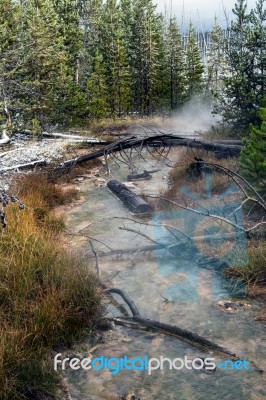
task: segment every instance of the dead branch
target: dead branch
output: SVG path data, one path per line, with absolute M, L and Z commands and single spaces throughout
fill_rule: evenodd
M 257 228 L 266 224 L 264 221 L 256 224 L 256 225 L 248 229 L 246 229 L 239 225 L 224 217 L 214 214 L 210 213 L 207 209 L 206 212 L 198 210 L 195 209 L 181 204 L 167 198 L 157 195 L 145 195 L 148 197 L 159 199 L 169 203 L 178 207 L 182 209 L 190 211 L 196 214 L 212 218 L 218 221 L 221 221 L 227 224 L 232 226 L 238 230 L 243 232 L 247 234 Z
M 107 288 L 103 290 L 105 291 L 104 292 L 117 294 L 121 296 L 131 310 L 133 316 L 140 316 L 140 314 L 135 304 L 131 298 L 122 290 L 117 288 Z
M 84 136 L 77 135 L 73 135 L 61 133 L 53 133 L 43 132 L 40 134 L 44 137 L 52 138 L 57 139 L 67 139 L 71 141 L 78 142 L 84 142 L 94 144 L 110 144 L 110 141 L 105 141 L 97 138 L 91 137 L 91 138 Z
M 218 164 L 212 163 L 207 162 L 203 160 L 199 161 L 197 161 L 197 163 L 211 167 L 214 170 L 220 171 L 224 173 L 233 179 L 234 181 L 239 187 L 250 201 L 256 202 L 259 205 L 266 211 L 266 204 L 265 200 L 264 200 L 253 186 L 242 176 L 231 169 L 222 166 Z M 253 193 L 256 197 L 256 199 L 253 198 L 249 196 L 245 190 L 242 185 L 241 185 L 233 178 L 237 178 L 241 180 Z
M 18 170 L 30 168 L 34 167 L 43 166 L 47 165 L 47 164 L 46 160 L 42 159 L 40 160 L 34 161 L 29 163 L 21 164 L 16 165 L 8 167 L 4 167 L 0 170 L 0 174 L 2 174 L 6 172 L 14 170 Z
M 93 243 L 90 239 L 89 241 L 90 245 L 93 253 L 95 257 L 96 265 L 97 276 L 99 279 L 100 275 L 99 264 L 98 259 L 98 255 L 94 248 Z
M 196 139 L 191 139 L 180 136 L 163 134 L 155 135 L 142 137 L 132 136 L 125 138 L 110 144 L 101 149 L 86 155 L 75 158 L 77 159 L 68 160 L 61 164 L 61 167 L 66 167 L 70 164 L 72 165 L 74 161 L 78 164 L 91 160 L 116 152 L 121 152 L 121 146 L 123 150 L 139 147 L 139 156 L 143 149 L 148 145 L 154 148 L 152 149 L 163 147 L 182 146 L 206 149 L 208 151 L 212 151 L 222 157 L 238 156 L 243 146 L 238 144 L 226 144 Z
M 131 317 L 126 317 L 112 318 L 111 320 L 118 324 L 124 325 L 129 323 L 131 327 L 144 326 L 155 331 L 180 338 L 191 344 L 195 346 L 213 351 L 231 356 L 236 358 L 236 353 L 229 350 L 197 334 L 176 326 L 163 323 L 138 316 Z

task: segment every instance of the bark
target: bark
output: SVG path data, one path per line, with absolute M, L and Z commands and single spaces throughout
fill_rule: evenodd
M 107 186 L 123 203 L 125 205 L 133 212 L 136 213 L 150 213 L 154 210 L 153 209 L 149 204 L 122 183 L 116 180 L 110 180 L 107 184 Z
M 213 152 L 218 158 L 227 157 L 239 156 L 240 152 L 244 145 L 215 142 L 197 139 L 191 139 L 179 136 L 169 135 L 152 135 L 154 136 L 140 137 L 131 136 L 110 144 L 101 149 L 86 155 L 81 156 L 74 159 L 68 160 L 61 164 L 61 167 L 68 167 L 74 164 L 78 164 L 117 152 L 131 148 L 139 147 L 143 149 L 148 146 L 150 149 L 154 148 L 178 146 L 194 148 L 198 148 Z
M 140 314 L 135 304 L 131 298 L 122 290 L 117 288 L 107 288 L 103 291 L 110 293 L 114 293 L 120 295 L 126 303 L 130 309 L 132 313 L 133 316 L 140 316 Z

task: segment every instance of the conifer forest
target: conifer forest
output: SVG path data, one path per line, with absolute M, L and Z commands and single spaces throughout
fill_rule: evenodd
M 201 32 L 191 23 L 186 27 L 179 25 L 175 16 L 165 16 L 158 12 L 152 0 L 0 0 L 0 123 L 13 130 L 27 129 L 38 132 L 50 124 L 77 125 L 96 120 L 126 116 L 169 115 L 195 96 L 201 96 L 211 102 L 213 109 L 230 123 L 243 127 L 258 122 L 258 109 L 263 106 L 263 98 L 265 94 L 265 71 L 266 67 L 265 44 L 265 22 L 266 16 L 264 0 L 257 0 L 255 7 L 248 11 L 245 0 L 237 0 L 233 13 L 234 18 L 227 22 L 227 26 L 222 28 L 215 18 L 211 32 Z

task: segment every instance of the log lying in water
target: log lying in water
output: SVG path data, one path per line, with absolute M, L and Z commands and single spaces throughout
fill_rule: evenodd
M 237 357 L 235 352 L 221 346 L 212 341 L 201 336 L 195 333 L 179 327 L 174 325 L 170 325 L 165 323 L 144 318 L 138 315 L 134 315 L 131 317 L 119 317 L 111 319 L 116 323 L 122 325 L 129 323 L 131 327 L 143 326 L 157 332 L 177 337 L 195 346 L 217 352 L 223 354 L 229 355 L 232 357 Z
M 130 181 L 141 180 L 145 179 L 143 180 L 151 179 L 152 177 L 148 171 L 144 170 L 144 172 L 139 174 L 131 174 L 127 176 L 127 180 Z
M 153 208 L 139 196 L 120 182 L 116 180 L 111 180 L 107 183 L 107 187 L 124 203 L 122 204 L 126 205 L 132 212 L 137 213 L 151 213 L 153 210 Z
M 220 353 L 229 355 L 235 357 L 236 355 L 235 353 L 197 334 L 187 330 L 174 325 L 171 325 L 141 317 L 141 316 L 137 307 L 133 301 L 123 290 L 116 288 L 108 288 L 103 284 L 102 286 L 105 292 L 114 293 L 120 295 L 126 303 L 130 309 L 132 313 L 132 317 L 120 317 L 112 319 L 115 323 L 123 325 L 127 323 L 133 323 L 132 327 L 140 325 L 155 331 L 166 334 L 178 337 L 194 345 L 202 347 L 207 349 L 211 351 L 215 351 Z

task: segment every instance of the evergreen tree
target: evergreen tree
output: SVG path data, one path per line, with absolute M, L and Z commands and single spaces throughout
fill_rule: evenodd
M 68 65 L 71 71 L 72 75 L 78 85 L 80 78 L 80 64 L 82 56 L 83 44 L 83 32 L 80 26 L 80 8 L 78 0 L 52 0 L 52 3 L 57 14 L 58 26 L 60 34 L 63 38 L 65 51 L 67 53 L 68 61 Z
M 21 45 L 18 56 L 22 62 L 17 66 L 14 78 L 18 84 L 18 88 L 16 96 L 16 104 L 23 116 L 24 122 L 28 121 L 29 125 L 42 126 L 47 123 L 58 113 L 58 109 L 66 83 L 66 63 L 67 59 L 63 42 L 63 38 L 59 33 L 57 16 L 50 0 L 29 0 L 24 2 L 23 7 L 21 28 L 19 38 Z
M 259 0 L 255 9 L 250 13 L 247 12 L 247 4 L 246 0 L 237 0 L 233 12 L 236 18 L 231 25 L 229 38 L 227 40 L 227 61 L 230 68 L 230 74 L 224 78 L 225 90 L 224 96 L 221 99 L 221 106 L 219 110 L 222 114 L 225 120 L 235 125 L 246 128 L 251 123 L 258 123 L 257 109 L 262 103 L 263 98 L 265 94 L 264 89 L 266 59 L 264 54 L 265 40 L 265 30 L 266 10 L 263 11 L 263 0 Z
M 91 74 L 87 82 L 87 96 L 88 100 L 89 116 L 94 119 L 98 119 L 105 118 L 109 116 L 111 112 L 109 95 L 106 83 L 106 72 L 103 60 L 103 57 L 98 50 L 95 55 L 95 63 L 94 70 Z
M 19 72 L 21 81 L 26 90 L 21 95 L 21 106 L 26 110 L 28 118 L 42 126 L 52 118 L 57 112 L 64 94 L 64 89 L 67 82 L 67 56 L 64 45 L 64 39 L 59 30 L 59 24 L 57 15 L 50 0 L 28 0 L 26 10 L 23 15 L 23 35 L 22 39 L 25 47 L 26 43 L 30 43 L 28 51 L 24 56 L 23 66 Z
M 180 33 L 176 18 L 171 18 L 167 28 L 166 38 L 165 43 L 167 54 L 167 67 L 168 93 L 168 97 L 170 104 L 170 109 L 175 110 L 184 103 L 185 97 L 185 86 L 186 82 L 185 77 L 185 57 Z
M 216 98 L 222 95 L 224 86 L 223 81 L 224 76 L 228 74 L 228 69 L 226 60 L 225 49 L 225 32 L 223 31 L 216 18 L 215 17 L 214 25 L 212 30 L 210 34 L 210 42 L 209 47 L 207 52 L 206 85 L 205 91 L 207 96 L 212 96 Z
M 186 63 L 185 67 L 186 81 L 186 94 L 187 100 L 190 100 L 193 96 L 202 94 L 204 84 L 203 80 L 204 66 L 203 66 L 199 47 L 197 41 L 195 31 L 192 23 L 190 23 L 187 42 L 186 45 Z
M 266 199 L 266 108 L 261 108 L 259 114 L 261 120 L 261 124 L 260 128 L 256 127 L 251 124 L 250 129 L 250 133 L 249 137 L 244 140 L 245 146 L 244 150 L 242 150 L 240 158 L 244 174 L 244 176 L 248 179 L 250 183 L 254 185 L 262 196 Z
M 147 115 L 155 112 L 162 83 L 162 71 L 161 66 L 164 65 L 164 54 L 161 46 L 163 35 L 163 30 L 162 17 L 156 13 L 156 7 L 151 0 L 136 0 L 133 4 L 132 46 L 132 63 L 134 94 L 134 109 L 141 114 Z
M 119 6 L 115 0 L 107 0 L 103 10 L 101 38 L 101 50 L 104 60 L 106 72 L 106 80 L 109 92 L 110 105 L 113 115 L 120 115 L 128 113 L 131 103 L 131 80 L 130 71 L 127 54 L 123 37 L 123 32 L 121 28 L 121 18 Z
M 20 45 L 18 39 L 20 9 L 19 5 L 10 0 L 2 0 L 0 3 L 0 125 L 2 122 L 7 130 L 12 130 L 12 125 L 15 121 L 13 119 L 17 111 L 16 107 L 14 103 L 18 88 L 17 86 L 18 82 L 15 81 L 16 69 L 21 61 L 19 57 L 19 53 Z

